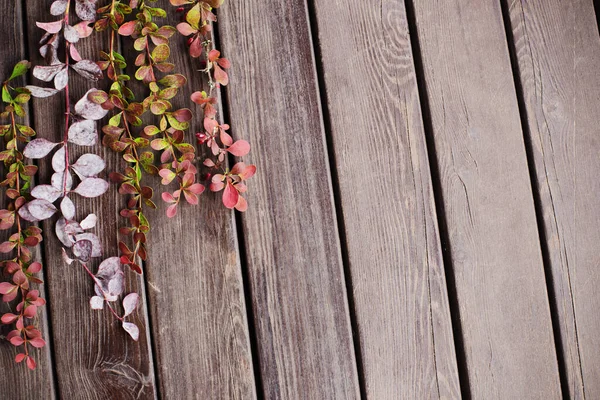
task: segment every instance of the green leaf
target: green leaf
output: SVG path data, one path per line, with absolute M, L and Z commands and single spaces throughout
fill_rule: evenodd
M 193 7 L 189 10 L 186 16 L 186 20 L 192 27 L 197 28 L 198 28 L 200 22 L 201 14 L 200 8 L 200 4 L 198 3 Z
M 110 118 L 109 123 L 110 126 L 114 126 L 116 127 L 120 125 L 122 113 L 123 112 L 119 113 Z
M 3 86 L 2 89 L 2 100 L 7 103 L 11 103 L 13 100 L 6 86 Z
M 35 136 L 36 134 L 36 133 L 31 127 L 24 125 L 17 124 L 17 127 L 20 132 L 24 135 L 30 137 Z
M 9 81 L 25 74 L 30 67 L 30 63 L 26 60 L 21 60 L 23 61 L 18 62 L 14 67 L 11 75 L 9 79 L 8 78 Z
M 152 57 L 155 62 L 160 63 L 168 59 L 168 58 L 170 54 L 170 49 L 168 45 L 164 44 L 159 44 L 152 52 Z

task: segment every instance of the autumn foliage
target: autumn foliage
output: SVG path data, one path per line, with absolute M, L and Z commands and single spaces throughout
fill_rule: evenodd
M 13 327 L 6 339 L 19 350 L 15 359 L 34 369 L 36 364 L 30 350 L 44 346 L 45 342 L 35 323 L 38 308 L 46 303 L 33 286 L 42 282 L 37 276 L 42 267 L 31 252 L 43 239 L 40 221 L 52 219 L 54 233 L 62 244 L 62 258 L 67 265 L 80 265 L 93 283 L 93 294 L 88 302 L 93 310 L 107 309 L 135 341 L 140 337 L 139 327 L 127 319 L 137 308 L 141 297 L 135 293 L 124 294 L 125 286 L 123 265 L 142 275 L 150 224 L 145 211 L 156 206 L 157 197 L 165 202 L 166 216 L 174 217 L 183 203 L 197 206 L 204 191 L 221 192 L 224 207 L 244 211 L 249 207 L 243 195 L 247 191 L 246 181 L 256 173 L 256 167 L 239 161 L 229 168 L 230 161 L 248 154 L 251 146 L 244 140 L 234 140 L 229 132 L 231 127 L 219 120 L 217 89 L 229 84 L 230 62 L 213 46 L 212 23 L 216 21 L 215 9 L 222 5 L 223 0 L 169 0 L 183 20 L 176 27 L 160 24 L 168 12 L 154 4 L 157 0 L 112 0 L 98 9 L 97 0 L 55 0 L 50 7 L 48 21 L 36 22 L 42 33 L 39 50 L 46 63 L 32 67 L 31 74 L 39 83 L 20 86 L 12 84 L 27 75 L 31 67 L 28 61 L 19 62 L 2 86 L 2 99 L 5 106 L 1 116 L 8 120 L 0 129 L 5 145 L 0 157 L 6 167 L 3 183 L 8 200 L 6 208 L 0 211 L 0 229 L 12 231 L 9 239 L 0 245 L 0 251 L 12 257 L 1 264 L 8 279 L 0 284 L 0 293 L 14 311 L 3 314 L 0 322 Z M 124 199 L 120 215 L 126 223 L 119 228 L 118 257 L 106 257 L 94 272 L 91 259 L 103 257 L 101 239 L 94 232 L 98 217 L 94 214 L 78 215 L 78 197 L 100 197 L 109 189 L 109 180 L 116 183 Z M 59 143 L 39 136 L 26 123 L 26 103 L 33 97 L 44 99 L 60 92 L 65 94 L 63 136 Z M 192 108 L 174 108 L 173 101 L 188 81 L 171 61 L 171 42 L 177 32 L 185 36 L 190 56 L 199 60 L 199 71 L 205 75 L 208 89 L 195 91 L 191 96 Z M 98 55 L 98 60 L 83 59 L 78 50 L 79 42 L 95 33 L 106 39 L 107 48 Z M 68 86 L 74 72 L 97 84 L 73 104 Z M 106 171 L 106 163 L 97 151 L 100 144 L 121 155 L 123 163 L 120 171 Z M 38 167 L 31 162 L 48 157 L 53 173 L 49 181 L 32 183 Z M 128 42 L 137 53 L 131 66 L 116 44 L 121 39 Z M 165 189 L 158 197 L 149 184 L 152 175 L 157 176 Z M 134 78 L 146 87 L 145 94 L 136 96 L 130 86 Z M 90 152 L 73 159 L 73 146 L 90 148 Z M 188 132 L 193 125 L 203 128 L 193 136 Z M 98 87 L 103 76 L 111 82 L 107 87 Z M 191 135 L 198 147 L 188 140 Z M 98 122 L 104 121 L 99 133 Z

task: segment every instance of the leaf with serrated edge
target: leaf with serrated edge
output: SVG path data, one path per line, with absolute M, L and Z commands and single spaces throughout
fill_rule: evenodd
M 104 180 L 100 178 L 87 178 L 82 180 L 80 184 L 72 191 L 81 195 L 81 196 L 91 198 L 99 196 L 103 194 L 108 190 L 109 184 Z
M 98 134 L 97 129 L 95 121 L 89 120 L 82 120 L 71 125 L 68 132 L 68 138 L 69 142 L 79 145 L 84 146 L 91 146 L 97 144 Z
M 99 156 L 95 154 L 83 154 L 72 166 L 73 169 L 81 179 L 89 177 L 94 177 L 104 169 L 106 165 L 105 161 Z
M 32 141 L 27 144 L 23 152 L 24 156 L 28 158 L 35 159 L 39 159 L 44 157 L 59 143 L 54 143 L 42 138 L 32 140 Z
M 123 322 L 123 329 L 131 336 L 133 340 L 138 341 L 139 337 L 139 328 L 135 324 L 128 322 Z
M 131 314 L 136 308 L 138 304 L 139 300 L 139 295 L 136 293 L 131 293 L 124 297 L 122 304 L 123 302 L 124 313 L 123 317 L 125 317 Z
M 61 212 L 66 219 L 68 220 L 72 220 L 75 216 L 75 208 L 74 204 L 70 198 L 68 197 L 64 197 L 60 205 Z
M 51 203 L 57 200 L 61 195 L 62 191 L 50 185 L 39 185 L 34 187 L 30 194 L 37 199 L 43 199 Z

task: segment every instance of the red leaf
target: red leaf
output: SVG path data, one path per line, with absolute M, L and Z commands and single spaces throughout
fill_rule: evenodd
M 39 348 L 45 347 L 46 343 L 42 338 L 38 337 L 36 338 L 32 339 L 28 342 L 34 347 Z
M 227 208 L 232 209 L 235 207 L 238 202 L 239 197 L 239 193 L 238 192 L 233 185 L 229 182 L 226 183 L 225 189 L 223 193 L 223 203 Z
M 177 204 L 173 204 L 167 208 L 166 213 L 166 214 L 168 218 L 172 218 L 176 215 L 177 211 Z
M 217 82 L 224 86 L 228 85 L 228 74 L 216 64 L 213 64 L 214 70 L 214 77 Z
M 243 140 L 238 140 L 230 146 L 227 150 L 229 152 L 235 156 L 241 157 L 246 155 L 249 153 L 250 149 L 250 145 L 247 141 Z
M 241 212 L 245 212 L 247 210 L 248 206 L 247 202 L 245 198 L 241 196 L 239 196 L 238 202 L 235 207 L 235 209 Z
M 133 20 L 135 21 L 130 21 L 125 23 L 119 28 L 118 33 L 123 36 L 130 36 L 134 33 L 137 20 Z
M 14 336 L 10 338 L 10 343 L 14 345 L 15 346 L 19 346 L 23 344 L 24 343 L 24 339 L 20 336 Z
M 20 354 L 17 354 L 15 358 L 15 362 L 19 363 L 23 361 L 26 357 L 26 354 L 22 353 L 18 353 Z
M 1 282 L 0 285 L 0 294 L 4 294 L 3 295 L 11 293 L 18 287 L 7 282 Z
M 34 360 L 31 356 L 27 356 L 26 360 L 26 364 L 27 366 L 30 370 L 35 370 L 36 366 L 36 362 Z
M 3 315 L 2 314 L 1 321 L 4 324 L 10 324 L 17 320 L 18 317 L 19 316 L 11 313 L 7 313 Z

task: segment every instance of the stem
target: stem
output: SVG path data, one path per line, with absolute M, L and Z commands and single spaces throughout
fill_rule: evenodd
M 18 131 L 16 127 L 16 123 L 15 118 L 14 111 L 10 112 L 11 119 L 11 123 L 13 131 L 13 139 L 15 142 L 15 154 L 17 151 L 18 141 L 17 139 Z M 15 217 L 17 224 L 19 239 L 21 238 L 22 231 L 20 218 L 19 213 L 15 213 Z M 16 175 L 16 189 L 20 195 L 21 193 L 20 174 L 17 168 Z M 21 244 L 20 239 L 17 245 L 17 253 L 19 259 L 21 255 Z M 15 157 L 16 160 L 16 154 Z
M 99 289 L 105 300 L 107 296 L 105 292 L 104 292 L 100 283 L 96 277 L 87 266 L 86 264 L 82 263 L 81 264 L 89 275 L 94 281 L 96 285 Z M 122 322 L 124 319 L 123 317 L 119 316 L 116 312 L 112 307 L 108 301 L 106 301 L 106 303 L 108 307 L 111 312 L 118 320 Z
M 68 137 L 70 114 L 71 109 L 70 102 L 69 88 L 68 77 L 67 79 L 67 84 L 65 87 L 65 96 L 66 100 L 65 113 L 65 131 L 63 139 L 65 151 L 65 169 L 63 173 L 63 195 L 66 195 L 67 189 L 67 181 L 69 164 Z M 65 62 L 68 75 L 70 57 L 69 56 L 71 43 L 68 41 L 66 41 L 66 50 L 65 52 L 66 60 Z M 67 24 L 69 23 L 69 15 L 70 1 L 68 1 L 66 11 L 65 9 L 64 23 Z

